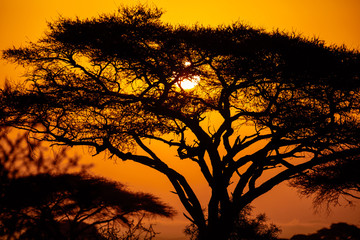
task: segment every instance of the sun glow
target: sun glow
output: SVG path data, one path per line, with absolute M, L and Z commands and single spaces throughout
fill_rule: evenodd
M 198 76 L 193 76 L 190 78 L 184 78 L 179 80 L 178 85 L 181 88 L 185 90 L 194 88 L 199 82 L 200 81 L 200 77 Z
M 195 76 L 197 75 L 193 76 L 192 76 L 184 78 L 179 78 L 179 82 L 177 83 L 178 87 L 182 89 L 187 90 L 194 88 L 200 81 L 200 76 Z M 189 67 L 191 64 L 191 62 L 187 61 L 183 64 L 187 67 Z

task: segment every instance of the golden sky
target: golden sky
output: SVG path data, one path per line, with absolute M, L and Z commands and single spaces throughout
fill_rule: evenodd
M 265 28 L 270 31 L 277 28 L 290 32 L 294 31 L 308 37 L 318 37 L 330 44 L 344 44 L 351 48 L 360 49 L 360 0 L 354 0 L 275 0 L 271 1 L 259 0 L 184 0 L 180 1 L 168 0 L 137 1 L 123 0 L 101 0 L 97 1 L 87 0 L 0 0 L 0 49 L 4 49 L 14 46 L 25 45 L 27 41 L 36 41 L 43 33 L 46 28 L 46 22 L 56 20 L 59 16 L 68 17 L 80 16 L 80 18 L 96 16 L 102 13 L 111 13 L 118 7 L 122 5 L 134 4 L 138 2 L 162 8 L 166 12 L 163 17 L 164 21 L 174 24 L 184 24 L 191 25 L 196 23 L 207 25 L 229 24 L 235 21 L 239 21 L 257 27 Z M 272 221 L 282 227 L 284 237 L 288 237 L 295 233 L 302 233 L 312 232 L 322 227 L 328 227 L 330 223 L 344 221 L 360 226 L 360 202 L 356 208 L 346 207 L 337 207 L 329 214 L 323 213 L 315 215 L 309 199 L 300 199 L 294 190 L 289 189 L 283 184 L 258 200 L 254 204 L 256 212 L 265 212 Z M 174 195 L 170 193 L 171 187 L 165 178 L 143 167 L 118 161 L 116 165 L 109 161 L 97 158 L 99 164 L 96 168 L 96 172 L 127 183 L 131 189 L 152 192 L 159 196 L 165 201 L 177 206 L 179 202 Z M 180 207 L 179 214 L 172 221 L 166 220 L 159 220 L 157 230 L 162 231 L 164 239 L 182 239 L 182 232 L 186 221 L 182 216 Z M 6 78 L 12 80 L 18 80 L 22 70 L 0 60 L 0 83 Z M 200 178 L 195 177 L 190 181 L 197 185 L 196 191 L 204 198 L 208 195 L 207 190 Z M 180 162 L 177 167 L 184 169 L 188 175 L 193 175 L 192 169 L 187 164 Z M 84 155 L 89 156 L 85 149 Z

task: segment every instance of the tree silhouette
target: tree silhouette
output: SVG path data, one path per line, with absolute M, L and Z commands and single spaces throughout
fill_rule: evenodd
M 331 224 L 330 228 L 323 228 L 317 231 L 316 233 L 312 234 L 305 235 L 301 234 L 295 235 L 289 239 L 292 240 L 319 240 L 323 239 L 330 240 L 355 240 L 360 238 L 360 230 L 357 226 L 344 223 L 333 223 L 335 224 Z
M 302 195 L 309 196 L 315 196 L 313 201 L 315 206 L 320 207 L 323 203 L 327 203 L 328 208 L 331 204 L 335 205 L 339 204 L 339 199 L 342 197 L 352 205 L 352 199 L 360 199 L 360 162 L 358 158 L 351 158 L 349 159 L 342 159 L 337 161 L 331 162 L 315 167 L 309 171 L 295 178 L 290 181 L 290 186 L 297 188 Z
M 99 177 L 85 174 L 83 166 L 79 166 L 77 159 L 67 159 L 64 151 L 52 159 L 34 155 L 34 151 L 42 149 L 38 141 L 29 142 L 27 135 L 21 135 L 15 140 L 11 140 L 2 130 L 0 140 L 1 144 L 0 151 L 1 182 L 0 213 L 0 236 L 10 239 L 117 239 L 137 239 L 140 235 L 145 239 L 152 239 L 155 234 L 152 228 L 145 228 L 140 220 L 145 216 L 158 216 L 169 217 L 173 216 L 173 210 L 150 194 L 129 192 L 122 184 Z M 83 171 L 69 174 L 67 172 L 76 169 Z M 137 217 L 140 221 L 135 223 Z M 113 238 L 108 238 L 111 233 Z
M 227 239 L 241 210 L 255 199 L 271 190 L 276 185 L 320 164 L 359 156 L 359 105 L 360 69 L 359 52 L 342 47 L 329 46 L 317 39 L 307 39 L 295 34 L 289 34 L 278 31 L 267 32 L 237 23 L 227 26 L 212 27 L 194 26 L 173 26 L 160 21 L 162 10 L 141 6 L 130 8 L 120 8 L 117 13 L 90 19 L 62 19 L 50 24 L 44 38 L 25 47 L 8 49 L 3 52 L 3 57 L 25 66 L 28 70 L 26 83 L 23 87 L 7 86 L 1 92 L 0 116 L 3 124 L 18 127 L 45 134 L 45 140 L 70 146 L 88 146 L 98 153 L 105 151 L 124 161 L 133 161 L 158 171 L 168 178 L 185 209 L 187 218 L 198 227 L 200 239 Z M 211 196 L 207 206 L 202 205 L 186 178 L 169 163 L 169 159 L 159 157 L 158 148 L 153 148 L 149 143 L 158 142 L 160 146 L 166 146 L 175 153 L 180 160 L 191 161 L 210 186 Z M 193 80 L 200 78 L 198 85 L 192 89 L 185 89 L 180 85 L 184 79 Z M 36 122 L 42 127 L 33 127 Z M 207 214 L 202 212 L 206 206 Z
M 15 236 L 20 233 L 20 239 L 107 239 L 99 233 L 104 232 L 108 232 L 108 230 L 126 228 L 126 224 L 130 225 L 133 223 L 129 220 L 137 216 L 140 217 L 145 213 L 149 215 L 156 215 L 168 217 L 172 216 L 172 212 L 170 208 L 160 202 L 153 196 L 149 194 L 139 193 L 133 193 L 126 190 L 121 184 L 97 177 L 69 174 L 54 176 L 46 174 L 37 175 L 14 179 L 10 183 L 4 193 L 4 197 L 0 199 L 1 211 L 1 219 L 4 226 L 9 232 L 4 234 L 8 236 Z

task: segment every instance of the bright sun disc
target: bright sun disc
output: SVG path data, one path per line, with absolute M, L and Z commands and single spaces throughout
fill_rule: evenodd
M 200 77 L 198 76 L 194 76 L 191 78 L 185 78 L 180 80 L 178 84 L 180 88 L 185 89 L 191 89 L 195 87 L 199 82 L 200 81 Z
M 191 89 L 195 87 L 199 82 L 200 80 L 200 76 L 193 76 L 189 78 L 181 78 L 177 84 L 179 87 L 185 90 Z M 187 61 L 183 64 L 187 67 L 191 65 L 191 62 Z

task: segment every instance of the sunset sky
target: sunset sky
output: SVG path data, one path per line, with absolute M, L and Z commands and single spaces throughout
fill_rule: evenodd
M 360 0 L 294 0 L 290 1 L 280 0 L 267 1 L 263 0 L 199 0 L 184 0 L 180 1 L 166 0 L 140 1 L 102 0 L 96 1 L 86 0 L 33 0 L 29 1 L 21 0 L 0 0 L 0 50 L 15 46 L 25 45 L 29 41 L 35 41 L 41 37 L 46 28 L 46 23 L 56 20 L 59 16 L 68 17 L 93 17 L 103 13 L 112 13 L 120 6 L 138 3 L 143 3 L 161 8 L 165 11 L 162 21 L 174 24 L 184 24 L 188 25 L 199 24 L 215 26 L 221 24 L 229 24 L 238 21 L 270 31 L 278 28 L 287 32 L 296 32 L 308 37 L 318 37 L 330 44 L 343 45 L 360 50 Z M 360 201 L 356 207 L 340 206 L 332 209 L 330 213 L 325 211 L 315 214 L 312 206 L 311 199 L 299 198 L 295 190 L 289 188 L 283 183 L 266 195 L 257 200 L 253 205 L 256 213 L 266 213 L 270 220 L 283 229 L 282 237 L 289 237 L 296 233 L 310 233 L 322 227 L 327 227 L 334 222 L 346 222 L 360 226 Z M 178 209 L 178 215 L 173 220 L 166 220 L 158 219 L 155 229 L 163 233 L 161 237 L 165 239 L 183 239 L 183 229 L 188 222 L 183 216 L 176 196 L 169 192 L 173 189 L 164 177 L 144 167 L 119 161 L 115 164 L 101 156 L 93 159 L 86 149 L 77 152 L 82 155 L 84 160 L 98 162 L 94 170 L 98 174 L 118 180 L 128 185 L 131 190 L 150 192 L 158 196 L 164 201 Z M 0 84 L 7 78 L 13 81 L 20 81 L 22 69 L 0 60 Z M 180 162 L 177 167 L 186 172 L 187 176 L 192 176 L 191 183 L 196 184 L 196 191 L 204 200 L 208 195 L 206 186 L 200 178 L 193 174 L 192 170 L 188 164 Z

